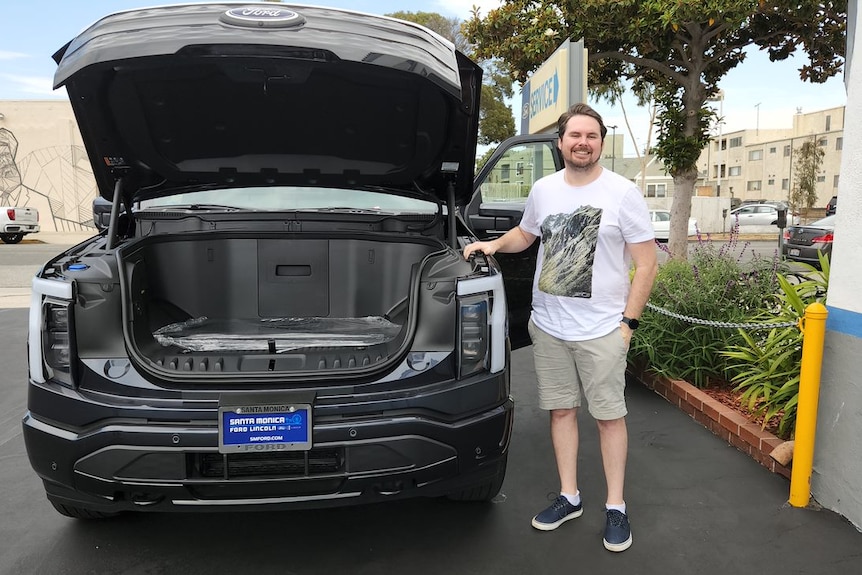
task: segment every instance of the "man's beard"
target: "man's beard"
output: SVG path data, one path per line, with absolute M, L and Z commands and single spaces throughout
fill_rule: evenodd
M 591 156 L 589 161 L 584 164 L 578 164 L 573 161 L 568 155 L 565 155 L 563 159 L 566 167 L 578 172 L 591 172 L 600 160 Z

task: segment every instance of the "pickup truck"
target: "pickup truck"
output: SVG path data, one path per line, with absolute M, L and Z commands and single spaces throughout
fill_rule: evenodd
M 38 223 L 39 219 L 38 209 L 30 207 L 24 207 L 4 206 L 0 208 L 0 240 L 7 244 L 15 244 L 21 242 L 25 234 L 38 232 L 40 228 Z

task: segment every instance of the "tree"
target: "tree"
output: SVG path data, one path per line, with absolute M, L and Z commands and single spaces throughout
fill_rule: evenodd
M 489 58 L 479 62 L 485 70 L 481 94 L 480 107 L 479 136 L 478 144 L 489 145 L 498 143 L 515 134 L 515 124 L 511 109 L 505 101 L 513 97 L 512 78 L 498 69 L 493 59 Z M 391 17 L 414 22 L 432 30 L 452 42 L 459 51 L 472 58 L 476 57 L 472 46 L 466 39 L 462 31 L 462 22 L 456 18 L 447 18 L 437 13 L 425 12 L 410 12 L 400 11 L 386 15 Z
M 705 101 L 717 92 L 719 79 L 744 60 L 747 46 L 755 46 L 768 51 L 771 61 L 782 60 L 801 50 L 810 60 L 799 69 L 801 79 L 820 83 L 839 72 L 843 65 L 848 1 L 772 0 L 580 0 L 576 2 L 555 2 L 548 0 L 509 0 L 482 19 L 477 8 L 465 26 L 465 34 L 480 58 L 500 58 L 514 80 L 522 82 L 556 49 L 564 38 L 584 39 L 588 52 L 590 86 L 594 90 L 627 82 L 639 93 L 651 87 L 658 109 L 656 154 L 674 180 L 669 249 L 675 258 L 687 257 L 687 222 L 691 212 L 691 200 L 698 175 L 697 160 L 709 140 L 709 128 L 715 114 Z
M 790 196 L 790 206 L 793 211 L 803 208 L 811 208 L 817 201 L 817 178 L 821 169 L 825 152 L 812 136 L 812 139 L 805 141 L 800 148 L 795 149 L 795 158 L 793 164 L 794 180 Z
M 651 128 L 655 123 L 657 110 L 652 88 L 648 86 L 640 86 L 646 91 L 640 92 L 633 92 L 639 107 L 646 107 L 649 112 L 649 116 L 647 136 L 643 152 L 635 145 L 635 153 L 640 165 L 640 180 L 639 185 L 642 190 L 646 190 L 646 173 L 650 157 L 648 153 L 650 149 L 653 132 Z M 627 130 L 634 143 L 636 139 L 622 97 L 627 88 L 619 82 L 609 86 L 603 86 L 593 92 L 610 103 L 618 103 L 622 111 Z

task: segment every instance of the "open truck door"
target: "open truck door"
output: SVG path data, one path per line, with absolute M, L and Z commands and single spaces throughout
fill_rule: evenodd
M 562 169 L 563 161 L 557 145 L 558 137 L 554 134 L 514 136 L 501 143 L 488 161 L 479 171 L 474 184 L 474 194 L 465 211 L 465 217 L 475 235 L 481 240 L 491 240 L 501 236 L 520 223 L 527 197 L 534 182 L 545 176 Z M 502 269 L 509 311 L 509 331 L 512 348 L 516 349 L 531 344 L 526 325 L 530 317 L 532 284 L 539 241 L 523 252 L 514 254 L 498 253 L 494 256 Z

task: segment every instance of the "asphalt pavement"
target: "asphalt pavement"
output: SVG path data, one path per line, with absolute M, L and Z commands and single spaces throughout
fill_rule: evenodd
M 546 413 L 538 408 L 531 349 L 516 350 L 512 356 L 512 388 L 516 409 L 508 472 L 501 495 L 491 504 L 461 504 L 438 500 L 416 500 L 320 511 L 192 514 L 135 514 L 104 522 L 75 521 L 56 514 L 45 499 L 40 482 L 28 465 L 19 423 L 26 407 L 26 309 L 0 309 L 0 484 L 0 574 L 169 574 L 272 573 L 309 575 L 339 573 L 365 575 L 408 573 L 412 575 L 613 573 L 630 574 L 767 575 L 856 573 L 862 564 L 862 534 L 839 514 L 818 507 L 796 508 L 788 506 L 789 480 L 770 472 L 711 433 L 680 410 L 636 382 L 627 386 L 629 449 L 626 496 L 633 532 L 633 546 L 621 555 L 602 548 L 604 485 L 596 427 L 585 411 L 580 422 L 579 482 L 584 502 L 584 515 L 549 533 L 532 529 L 529 519 L 550 502 L 558 488 Z

